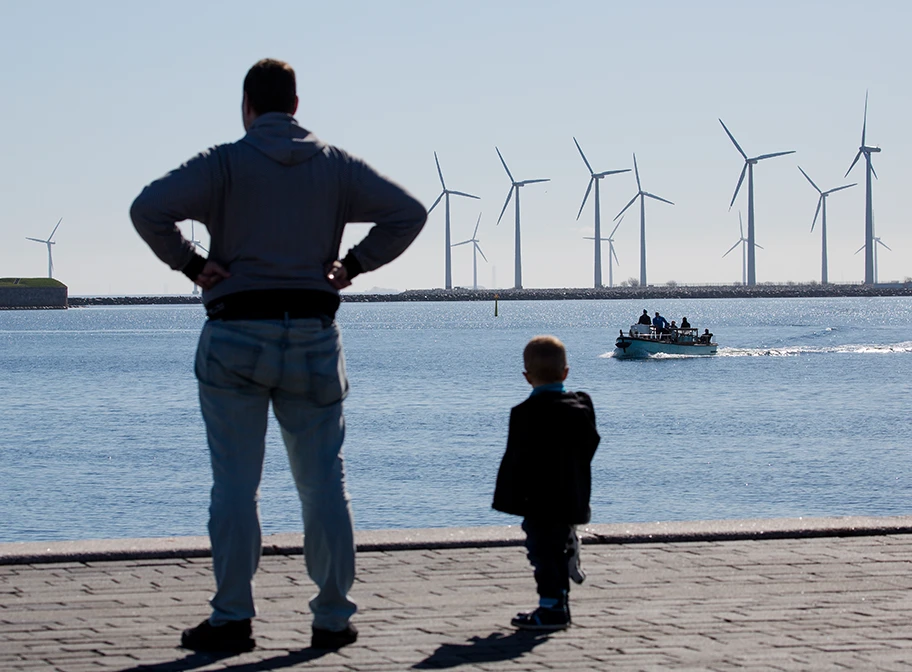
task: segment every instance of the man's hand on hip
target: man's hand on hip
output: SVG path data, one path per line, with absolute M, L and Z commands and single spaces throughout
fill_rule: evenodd
M 332 286 L 339 290 L 351 286 L 351 282 L 348 278 L 348 273 L 346 267 L 339 261 L 337 260 L 328 265 L 326 272 L 327 279 Z
M 196 279 L 196 284 L 206 290 L 211 289 L 224 279 L 229 278 L 231 274 L 219 264 L 211 260 L 207 260 L 202 270 Z

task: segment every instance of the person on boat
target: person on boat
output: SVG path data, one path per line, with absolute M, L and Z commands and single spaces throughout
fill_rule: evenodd
M 673 319 L 668 330 L 670 337 L 671 341 L 678 341 L 678 327 Z
M 650 318 L 646 309 L 644 309 L 642 314 L 638 320 L 638 324 L 650 326 L 652 322 Z
M 683 317 L 680 325 L 680 329 L 690 329 L 691 327 L 690 323 L 688 321 L 686 316 L 684 317 Z
M 703 343 L 708 344 L 712 342 L 713 334 L 708 331 L 710 330 L 705 329 L 703 334 L 700 337 L 700 342 Z
M 660 334 L 665 334 L 669 333 L 668 324 L 667 320 L 664 317 L 663 318 L 657 310 L 651 324 L 655 327 L 656 332 Z

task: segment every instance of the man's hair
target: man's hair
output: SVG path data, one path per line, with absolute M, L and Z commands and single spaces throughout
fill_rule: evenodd
M 538 380 L 546 382 L 562 382 L 567 362 L 565 346 L 560 340 L 553 336 L 547 335 L 533 337 L 526 346 L 523 353 L 524 365 L 527 373 Z
M 267 58 L 259 61 L 249 70 L 244 80 L 243 90 L 247 97 L 248 103 L 257 114 L 265 114 L 271 112 L 278 112 L 293 114 L 295 110 L 296 88 L 295 72 L 290 65 L 282 61 Z

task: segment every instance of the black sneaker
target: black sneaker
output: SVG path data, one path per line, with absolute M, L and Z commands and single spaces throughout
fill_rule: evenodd
M 320 649 L 336 650 L 353 643 L 358 639 L 358 630 L 350 622 L 342 631 L 335 631 L 312 627 L 312 635 L 311 648 Z
M 549 631 L 554 631 L 566 629 L 571 623 L 569 610 L 565 605 L 552 608 L 540 607 L 531 612 L 520 613 L 510 621 L 512 626 L 526 630 Z
M 231 621 L 219 626 L 212 626 L 208 619 L 194 627 L 183 631 L 181 639 L 181 647 L 199 652 L 213 652 L 240 653 L 250 651 L 255 648 L 255 640 L 251 637 L 252 629 L 250 619 Z

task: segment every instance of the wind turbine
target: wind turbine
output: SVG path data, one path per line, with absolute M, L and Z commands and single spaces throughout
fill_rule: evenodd
M 517 181 L 513 178 L 502 155 L 497 147 L 494 147 L 499 157 L 511 182 L 511 187 L 497 222 L 499 224 L 515 191 L 515 276 L 514 289 L 522 289 L 521 243 L 520 212 L 520 200 L 519 189 L 524 186 L 535 183 L 551 181 L 548 178 Z
M 623 216 L 617 223 L 608 238 L 586 237 L 584 239 L 597 241 L 596 244 L 600 246 L 601 241 L 607 241 L 609 244 L 609 287 L 613 287 L 613 263 L 612 258 L 619 263 L 614 246 L 614 242 L 613 238 L 614 234 L 622 222 L 623 220 Z M 601 286 L 597 284 L 597 288 Z
M 748 157 L 724 123 L 719 119 L 726 133 L 738 151 L 744 159 L 744 164 L 730 206 L 730 210 L 737 197 L 746 172 L 748 176 L 748 234 L 747 257 L 747 285 L 756 285 L 754 245 L 755 235 L 753 175 L 753 168 L 759 161 L 780 156 L 791 154 L 794 150 L 761 155 L 754 157 Z
M 890 251 L 892 251 L 880 238 L 875 236 L 873 239 L 874 248 L 873 253 L 873 268 L 874 272 L 873 277 L 873 284 L 877 284 L 878 280 L 878 256 L 876 247 L 878 244 Z M 864 245 L 855 252 L 857 254 L 867 247 Z
M 630 172 L 630 169 L 614 170 L 595 173 L 588 161 L 575 137 L 574 142 L 590 174 L 590 179 L 577 218 L 579 219 L 594 183 L 595 187 L 594 205 L 595 213 L 595 231 L 594 240 L 596 240 L 594 258 L 594 288 L 602 288 L 601 256 L 600 202 L 599 183 L 603 177 L 610 175 Z M 611 261 L 609 256 L 609 265 Z
M 821 230 L 822 246 L 822 261 L 821 284 L 828 284 L 827 243 L 826 214 L 826 197 L 832 193 L 849 188 L 856 185 L 857 183 L 842 186 L 825 191 L 823 191 L 816 185 L 802 168 L 799 165 L 798 168 L 814 189 L 818 192 L 819 196 L 817 207 L 810 231 L 813 232 L 817 217 L 822 213 L 822 226 Z
M 46 244 L 48 253 L 48 278 L 53 278 L 52 244 L 56 244 L 53 239 L 57 229 L 62 221 L 61 217 L 55 226 L 51 234 L 47 240 L 38 239 L 36 238 L 26 237 L 27 240 Z
M 726 253 L 722 255 L 722 259 L 726 256 L 740 244 L 742 245 L 742 284 L 747 285 L 747 249 L 748 239 L 744 238 L 743 223 L 740 210 L 739 212 L 739 216 L 740 238 Z M 758 244 L 754 243 L 754 246 L 764 250 L 764 248 Z
M 480 253 L 486 262 L 488 261 L 480 248 L 478 239 L 476 238 L 478 229 L 480 222 L 481 213 L 479 213 L 475 229 L 471 238 L 465 241 L 454 244 L 453 247 L 470 243 L 473 243 L 473 290 L 477 291 L 478 287 L 477 282 L 477 253 Z
M 861 144 L 856 155 L 845 176 L 849 174 L 862 154 L 864 154 L 866 165 L 866 193 L 865 216 L 865 271 L 865 284 L 872 284 L 876 282 L 875 256 L 876 248 L 874 241 L 873 207 L 872 200 L 872 176 L 877 177 L 872 164 L 871 153 L 878 153 L 882 150 L 878 147 L 871 147 L 866 144 L 866 121 L 868 94 L 866 90 L 862 135 Z
M 638 188 L 638 192 L 614 219 L 618 220 L 629 207 L 639 198 L 640 204 L 640 287 L 646 287 L 646 253 L 645 230 L 645 198 L 647 197 L 673 205 L 675 203 L 642 190 L 635 154 L 633 154 L 634 168 Z
M 445 260 L 445 289 L 452 289 L 451 259 L 450 214 L 450 195 L 454 195 L 466 197 L 474 199 L 479 199 L 480 197 L 463 192 L 447 189 L 442 173 L 436 152 L 434 152 L 434 156 L 437 169 L 442 188 L 442 191 L 428 211 L 428 216 L 442 199 L 445 199 L 445 245 L 446 249 Z
M 195 224 L 194 220 L 191 220 L 191 236 L 189 242 L 193 245 L 194 249 L 198 248 L 202 250 L 208 254 L 208 249 L 203 246 L 200 241 L 195 239 Z M 195 282 L 191 294 L 195 296 L 199 294 L 199 287 Z

